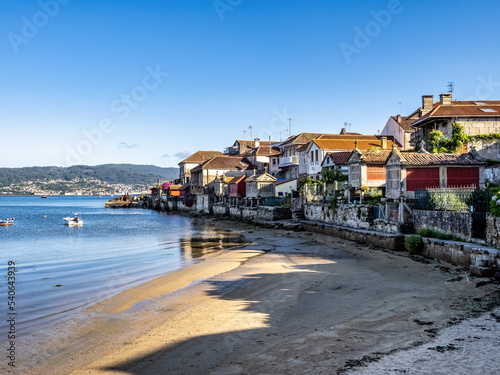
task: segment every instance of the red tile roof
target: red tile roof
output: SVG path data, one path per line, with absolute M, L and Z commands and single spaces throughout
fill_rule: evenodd
M 374 135 L 372 139 L 358 139 L 354 138 L 348 139 L 314 139 L 313 141 L 320 149 L 331 150 L 353 150 L 356 146 L 356 141 L 358 141 L 357 148 L 361 150 L 366 150 L 375 147 L 381 147 L 381 141 Z M 394 143 L 392 139 L 387 139 L 387 149 L 390 149 Z
M 333 160 L 333 162 L 337 165 L 346 165 L 348 159 L 351 154 L 351 151 L 343 151 L 339 152 L 330 152 L 326 154 Z
M 222 152 L 218 151 L 202 151 L 200 150 L 191 155 L 187 158 L 181 161 L 179 164 L 184 163 L 202 163 L 215 156 L 223 155 Z
M 454 101 L 449 105 L 442 105 L 439 103 L 428 113 L 415 121 L 412 122 L 412 126 L 418 126 L 426 122 L 426 120 L 439 118 L 458 117 L 500 117 L 500 101 L 496 100 L 487 100 L 483 101 L 477 100 L 479 101 Z M 492 109 L 496 112 L 485 112 L 480 109 Z M 475 102 L 480 103 L 486 103 L 485 105 L 481 104 L 475 104 Z
M 403 116 L 391 116 L 391 118 L 399 124 L 403 130 L 408 131 L 413 131 L 416 129 L 414 129 L 411 124 L 415 121 L 413 120 Z
M 199 165 L 191 170 L 191 173 L 204 169 L 221 170 L 242 170 L 253 169 L 254 167 L 245 157 L 233 156 L 216 156 L 211 159 Z
M 368 164 L 379 164 L 381 165 L 385 164 L 385 163 L 391 152 L 392 151 L 382 151 L 378 152 L 366 152 L 362 154 L 361 159 L 362 160 Z

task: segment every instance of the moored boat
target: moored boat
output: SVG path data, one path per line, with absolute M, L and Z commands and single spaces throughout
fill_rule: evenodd
M 0 226 L 8 226 L 13 225 L 14 219 L 15 218 L 8 218 L 10 219 L 6 219 L 0 220 Z
M 66 217 L 62 219 L 65 221 L 65 225 L 72 226 L 83 226 L 83 220 L 75 214 L 75 216 L 73 217 Z

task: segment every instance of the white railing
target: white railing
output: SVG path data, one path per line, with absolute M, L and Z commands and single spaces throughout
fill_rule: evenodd
M 279 160 L 279 166 L 281 167 L 293 165 L 298 165 L 299 163 L 299 157 L 298 155 L 294 155 L 294 156 L 285 157 L 281 157 Z

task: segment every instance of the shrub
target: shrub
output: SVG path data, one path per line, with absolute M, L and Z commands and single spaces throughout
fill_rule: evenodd
M 409 254 L 417 254 L 421 251 L 423 246 L 422 237 L 419 235 L 411 235 L 405 238 L 405 247 Z

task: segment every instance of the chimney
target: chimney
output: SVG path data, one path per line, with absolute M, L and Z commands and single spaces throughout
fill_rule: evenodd
M 346 134 L 346 129 L 345 128 L 341 128 L 340 134 L 342 134 L 340 135 Z
M 400 125 L 402 118 L 402 117 L 399 113 L 397 116 L 397 121 Z
M 423 95 L 422 98 L 422 109 L 426 110 L 426 113 L 432 109 L 433 107 L 433 95 Z
M 387 137 L 382 137 L 381 140 L 381 146 L 382 150 L 388 149 L 387 148 Z
M 259 138 L 255 138 L 254 141 L 254 147 L 257 148 L 260 146 L 260 140 Z
M 450 106 L 451 104 L 451 93 L 442 93 L 444 94 L 440 94 L 440 104 L 444 106 Z

